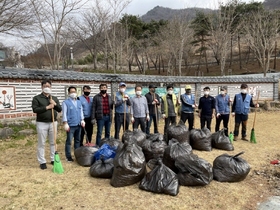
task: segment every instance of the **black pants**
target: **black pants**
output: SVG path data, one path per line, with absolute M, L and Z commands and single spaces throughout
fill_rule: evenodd
M 124 128 L 124 114 L 122 113 L 115 113 L 115 133 L 114 138 L 116 139 L 120 139 L 119 136 L 120 130 L 122 125 Z M 126 113 L 125 129 L 126 130 L 130 129 L 129 128 L 129 124 L 130 120 L 129 120 L 130 118 L 128 113 Z
M 212 116 L 205 115 L 201 115 L 200 120 L 201 128 L 202 130 L 205 126 L 205 121 L 206 123 L 207 128 L 211 131 L 211 126 Z
M 93 129 L 93 125 L 91 123 L 91 118 L 84 118 L 85 124 L 85 128 L 87 135 L 87 137 L 90 144 L 92 140 Z M 85 135 L 84 128 L 81 128 L 80 146 L 83 146 L 83 142 L 84 136 Z
M 168 143 L 168 139 L 169 141 L 167 134 L 167 130 L 170 125 L 175 124 L 176 124 L 176 116 L 172 116 L 165 118 L 164 133 L 164 138 L 167 143 Z
M 228 126 L 229 118 L 229 114 L 223 114 L 218 117 L 216 117 L 216 121 L 215 132 L 219 131 L 221 121 L 223 121 L 223 125 L 226 137 L 227 135 L 228 137 Z
M 247 124 L 248 116 L 248 115 L 239 114 L 235 114 L 235 123 L 234 136 L 238 136 L 239 134 L 239 128 L 241 123 L 242 125 L 242 133 L 241 131 L 242 137 L 246 137 Z
M 189 128 L 189 130 L 192 130 L 193 129 L 194 121 L 194 113 L 187 113 L 181 112 L 181 116 L 180 120 L 182 120 L 185 124 L 186 120 L 188 120 Z
M 133 126 L 133 130 L 136 129 L 138 129 L 139 124 L 143 133 L 144 132 L 145 134 L 146 128 L 146 117 L 143 118 L 134 118 L 135 122 L 134 120 Z
M 150 128 L 153 121 L 154 127 L 154 133 L 158 133 L 158 120 L 156 114 L 151 114 L 149 115 L 150 117 L 150 121 L 147 122 L 146 130 L 146 134 L 150 134 Z

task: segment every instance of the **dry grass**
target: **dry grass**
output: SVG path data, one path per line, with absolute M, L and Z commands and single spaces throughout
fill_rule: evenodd
M 278 194 L 278 191 L 274 189 L 274 185 L 277 180 L 273 175 L 280 174 L 279 167 L 270 165 L 270 160 L 280 158 L 279 147 L 279 112 L 260 112 L 257 116 L 257 122 L 255 128 L 256 132 L 257 144 L 253 144 L 246 142 L 240 140 L 234 143 L 235 151 L 229 152 L 214 149 L 212 152 L 203 152 L 194 150 L 194 153 L 212 163 L 217 156 L 225 153 L 232 154 L 236 154 L 242 151 L 246 151 L 242 157 L 248 161 L 251 166 L 251 170 L 248 176 L 244 181 L 237 183 L 221 183 L 213 180 L 208 186 L 202 187 L 185 187 L 181 186 L 179 194 L 174 197 L 161 194 L 155 194 L 140 190 L 137 183 L 131 186 L 120 188 L 115 188 L 110 185 L 110 181 L 105 179 L 97 179 L 89 176 L 89 168 L 79 166 L 76 162 L 72 163 L 66 162 L 64 156 L 64 135 L 62 131 L 57 138 L 60 140 L 59 149 L 63 166 L 65 170 L 64 174 L 58 175 L 52 172 L 52 166 L 48 164 L 48 169 L 43 171 L 39 167 L 36 157 L 36 136 L 31 136 L 21 140 L 13 140 L 0 142 L 0 174 L 1 178 L 0 185 L 0 209 L 134 209 L 215 209 L 234 209 L 238 210 L 251 209 L 256 209 L 257 203 L 262 201 L 269 196 Z M 250 133 L 254 114 L 250 114 L 249 127 L 248 135 Z M 197 129 L 199 126 L 197 117 L 195 124 Z M 46 150 L 48 161 L 48 144 Z M 161 121 L 161 130 L 163 124 Z M 29 143 L 31 139 L 33 143 Z

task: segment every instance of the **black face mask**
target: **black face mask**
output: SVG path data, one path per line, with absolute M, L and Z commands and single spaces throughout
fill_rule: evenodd
M 85 97 L 86 96 L 89 96 L 90 94 L 90 92 L 84 92 Z
M 155 89 L 150 89 L 151 94 L 152 93 L 155 93 Z
M 191 90 L 186 90 L 186 94 L 190 94 L 191 92 Z
M 106 94 L 107 90 L 101 90 L 101 92 L 100 90 L 101 94 Z

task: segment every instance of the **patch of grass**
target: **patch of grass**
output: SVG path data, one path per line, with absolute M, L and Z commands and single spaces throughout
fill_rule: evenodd
M 36 142 L 28 139 L 26 143 L 25 142 L 25 146 L 33 146 L 35 143 Z

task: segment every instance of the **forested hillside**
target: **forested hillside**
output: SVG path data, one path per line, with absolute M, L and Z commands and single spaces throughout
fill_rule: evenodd
M 263 4 L 266 9 L 280 9 L 280 0 L 265 0 Z

